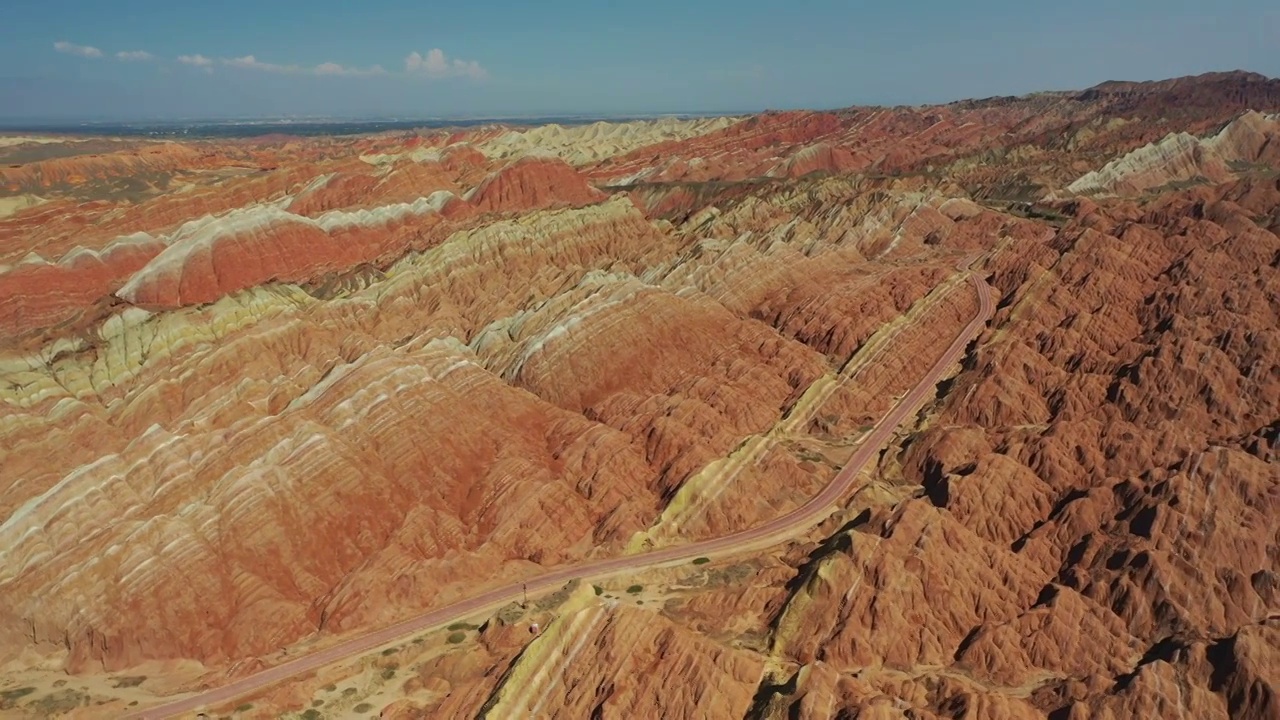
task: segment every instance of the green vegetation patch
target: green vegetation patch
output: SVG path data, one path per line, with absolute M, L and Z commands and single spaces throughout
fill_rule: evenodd
M 41 717 L 53 717 L 66 714 L 80 707 L 86 707 L 90 705 L 91 698 L 87 693 L 73 689 L 63 689 L 42 697 L 30 704 L 29 708 L 33 710 Z
M 10 690 L 0 691 L 0 708 L 7 708 L 12 707 L 13 703 L 26 696 L 36 692 L 36 688 L 32 687 L 24 687 Z
M 695 565 L 700 565 L 705 564 L 710 562 L 710 559 L 707 557 L 697 557 L 691 562 Z
M 505 606 L 498 611 L 495 616 L 500 623 L 504 625 L 510 625 L 515 623 L 523 617 L 525 610 L 516 601 Z
M 550 595 L 535 600 L 531 603 L 535 609 L 541 611 L 546 611 L 555 609 L 565 602 L 581 583 L 580 579 L 575 578 L 560 589 Z
M 466 634 L 461 631 L 456 631 L 447 636 L 447 642 L 450 644 L 458 644 L 462 642 L 466 639 Z
M 643 591 L 643 586 L 638 584 L 628 586 L 627 593 L 632 594 L 637 594 Z

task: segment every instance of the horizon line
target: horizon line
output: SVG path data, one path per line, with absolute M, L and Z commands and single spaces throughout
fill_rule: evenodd
M 962 97 L 938 101 L 886 103 L 801 104 L 753 109 L 687 110 L 654 110 L 622 112 L 572 111 L 465 113 L 451 113 L 434 115 L 405 113 L 363 114 L 314 114 L 292 113 L 252 115 L 153 116 L 67 115 L 26 116 L 17 115 L 0 116 L 0 131 L 10 132 L 73 126 L 112 125 L 170 125 L 184 123 L 212 125 L 221 123 L 270 124 L 333 122 L 383 123 L 512 121 L 527 120 L 586 119 L 610 121 L 651 119 L 665 117 L 716 117 L 747 116 L 786 111 L 833 112 L 845 110 L 875 109 L 924 108 L 1001 99 L 1023 99 L 1041 95 L 1078 93 L 1118 84 L 1149 84 L 1215 76 L 1240 75 L 1254 76 L 1270 83 L 1279 79 L 1260 72 L 1236 68 L 1227 70 L 1211 70 L 1194 74 L 1144 80 L 1108 79 L 1083 88 L 1047 88 L 1023 92 L 975 97 Z

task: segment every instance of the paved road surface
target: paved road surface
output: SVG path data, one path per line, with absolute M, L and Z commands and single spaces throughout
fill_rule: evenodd
M 979 297 L 979 311 L 930 370 L 872 430 L 839 473 L 819 494 L 797 509 L 754 528 L 718 538 L 556 569 L 522 582 L 516 582 L 455 603 L 245 677 L 224 686 L 142 711 L 132 717 L 148 720 L 171 717 L 221 705 L 284 680 L 384 646 L 404 636 L 434 628 L 496 608 L 521 598 L 523 584 L 531 594 L 557 588 L 576 578 L 591 579 L 691 560 L 698 557 L 734 553 L 770 546 L 809 528 L 828 515 L 840 498 L 846 496 L 863 467 L 876 455 L 907 416 L 915 412 L 940 380 L 946 369 L 959 359 L 969 341 L 976 337 L 994 310 L 989 285 L 975 273 L 968 276 Z M 972 257 L 957 267 L 966 268 Z

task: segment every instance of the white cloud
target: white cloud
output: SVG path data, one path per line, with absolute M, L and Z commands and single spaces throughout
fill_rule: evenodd
M 182 55 L 177 58 L 178 62 L 196 67 L 202 69 L 206 74 L 213 74 L 213 63 L 212 59 L 199 54 L 193 55 Z
M 198 54 L 179 56 L 176 61 L 212 72 L 215 65 L 280 74 L 305 74 L 334 77 L 367 77 L 392 75 L 382 66 L 377 64 L 367 67 L 350 66 L 334 62 L 325 62 L 312 66 L 293 64 L 280 64 L 262 61 L 251 55 L 228 58 L 211 58 Z M 424 55 L 414 52 L 405 58 L 405 74 L 425 75 L 433 78 L 464 77 L 481 81 L 489 76 L 479 62 L 448 58 L 441 49 L 431 49 Z M 119 59 L 153 59 L 149 54 L 139 51 L 135 53 L 117 53 Z
M 64 41 L 59 41 L 54 43 L 54 49 L 59 52 L 89 58 L 99 58 L 103 55 L 102 51 L 95 47 L 79 45 Z
M 325 62 L 313 67 L 306 67 L 296 64 L 285 65 L 260 61 L 253 54 L 241 57 L 219 60 L 222 64 L 234 67 L 275 73 L 292 74 L 306 73 L 310 74 L 332 76 L 369 76 L 386 74 L 382 66 L 376 65 L 366 68 L 347 66 L 332 62 Z
M 320 76 L 359 77 L 383 76 L 391 74 L 379 64 L 363 68 L 332 62 L 324 62 L 314 66 L 286 65 L 260 61 L 253 54 L 240 57 L 214 59 L 200 54 L 179 55 L 175 61 L 212 73 L 216 64 L 237 68 L 284 74 L 312 74 Z M 405 73 L 415 75 L 423 75 L 434 78 L 464 77 L 479 81 L 488 78 L 488 73 L 478 62 L 447 57 L 440 48 L 432 48 L 424 55 L 412 51 L 405 59 Z M 54 49 L 59 52 L 87 58 L 101 58 L 105 54 L 96 47 L 79 45 L 65 41 L 54 42 Z M 149 52 L 141 50 L 115 52 L 114 57 L 121 61 L 152 61 L 158 59 Z
M 257 60 L 252 54 L 241 57 L 220 60 L 222 64 L 238 68 L 258 70 L 267 72 L 286 73 L 293 73 L 298 72 L 302 69 L 296 65 L 282 65 L 264 62 Z
M 405 59 L 405 71 L 412 74 L 421 74 L 436 78 L 457 77 L 466 77 L 476 80 L 484 80 L 488 74 L 478 62 L 447 58 L 442 50 L 435 48 L 429 50 L 424 56 L 415 51 L 410 53 Z
M 331 62 L 326 62 L 316 66 L 311 70 L 318 75 L 345 76 L 358 77 L 365 76 L 386 75 L 385 69 L 378 65 L 367 68 L 350 67 Z

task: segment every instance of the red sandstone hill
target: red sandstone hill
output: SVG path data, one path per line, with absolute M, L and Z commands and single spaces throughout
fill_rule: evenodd
M 586 178 L 562 160 L 533 157 L 518 160 L 489 175 L 467 197 L 468 201 L 482 212 L 515 212 L 554 207 L 576 207 L 601 201 L 606 196 L 589 185 Z
M 57 708 L 110 717 L 238 677 L 548 568 L 721 535 L 774 520 L 816 494 L 982 306 L 964 265 L 989 282 L 995 314 L 822 523 L 771 546 L 585 582 L 298 676 L 209 712 L 437 717 L 569 717 L 1274 718 L 1280 705 L 1280 568 L 1277 545 L 1280 378 L 1280 184 L 1276 171 L 1277 80 L 1231 73 L 926 107 L 771 113 L 745 118 L 172 144 L 50 157 L 4 171 L 0 253 L 0 715 L 42 717 Z
M 971 194 L 1008 200 L 1039 198 L 1061 188 L 1117 156 L 1180 131 L 1200 135 L 1213 132 L 1247 110 L 1272 113 L 1280 111 L 1280 81 L 1246 73 L 1223 73 L 1156 83 L 1109 84 L 1081 93 L 1043 93 L 1020 98 L 998 98 L 912 108 L 849 108 L 836 113 L 767 113 L 714 133 L 646 148 L 603 161 L 589 171 L 595 182 L 610 185 L 647 183 L 739 181 L 772 173 L 786 175 L 787 167 L 805 168 L 804 155 L 812 157 L 816 148 L 828 148 L 841 159 L 815 164 L 813 171 L 850 171 L 898 175 L 915 173 L 942 174 L 964 185 Z
M 1144 114 L 1165 113 L 1187 114 L 1201 112 L 1228 114 L 1280 106 L 1280 81 L 1257 73 L 1245 72 L 1218 72 L 1167 80 L 1146 82 L 1105 82 L 1075 95 L 1074 99 L 1083 102 L 1100 100 L 1115 105 L 1118 112 L 1136 112 Z
M 102 154 L 78 155 L 70 157 L 49 159 L 21 165 L 0 167 L 0 188 L 8 192 L 28 191 L 55 185 L 76 185 L 87 181 L 169 172 L 179 169 L 212 168 L 236 164 L 235 159 L 217 154 L 199 146 L 171 142 Z

